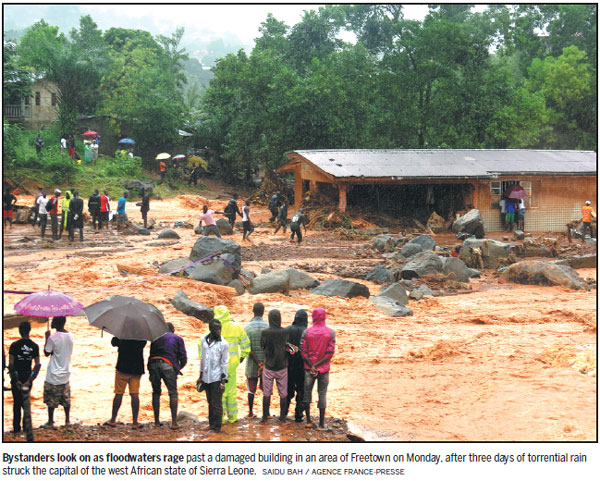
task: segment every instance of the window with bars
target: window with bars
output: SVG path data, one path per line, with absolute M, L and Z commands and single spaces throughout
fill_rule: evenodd
M 504 181 L 490 181 L 490 188 L 492 209 L 497 206 L 503 194 L 511 185 L 521 185 L 527 194 L 527 197 L 524 199 L 526 208 L 534 207 L 538 207 L 538 206 L 533 197 L 532 181 L 524 180 L 519 181 L 515 180 L 508 180 Z
M 41 93 L 39 92 L 35 92 L 35 104 L 36 106 L 40 106 L 41 104 Z

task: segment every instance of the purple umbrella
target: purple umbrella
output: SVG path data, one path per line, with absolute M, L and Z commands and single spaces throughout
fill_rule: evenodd
M 17 313 L 35 317 L 49 317 L 73 315 L 82 311 L 84 307 L 83 304 L 66 294 L 59 292 L 47 290 L 33 293 L 28 295 L 16 304 L 14 308 Z
M 515 184 L 517 185 L 513 185 L 506 189 L 505 194 L 506 197 L 512 199 L 522 199 L 526 197 L 527 195 L 526 191 L 525 191 L 521 185 Z

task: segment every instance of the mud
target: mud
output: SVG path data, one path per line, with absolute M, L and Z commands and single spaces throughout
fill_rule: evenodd
M 157 306 L 185 340 L 190 361 L 179 379 L 180 408 L 198 417 L 202 423 L 186 425 L 178 431 L 152 426 L 151 388 L 147 376 L 142 379 L 140 417 L 145 429 L 132 431 L 129 403 L 124 401 L 118 419 L 126 424 L 113 429 L 101 425 L 110 415 L 117 350 L 110 346 L 110 337 L 89 326 L 85 317 L 68 317 L 67 329 L 73 332 L 76 340 L 72 363 L 72 419 L 77 425 L 55 431 L 36 430 L 36 438 L 45 441 L 82 440 L 123 441 L 208 439 L 204 430 L 207 414 L 206 398 L 193 389 L 199 368 L 197 342 L 207 326 L 175 309 L 168 300 L 181 289 L 193 300 L 212 306 L 225 302 L 235 319 L 244 325 L 252 318 L 252 303 L 259 301 L 282 312 L 284 326 L 290 324 L 297 309 L 326 308 L 329 325 L 337 331 L 337 350 L 332 363 L 327 412 L 333 433 L 322 435 L 294 422 L 281 426 L 273 419 L 265 426 L 252 419 L 231 425 L 208 440 L 291 440 L 298 441 L 343 440 L 348 428 L 369 440 L 424 441 L 592 441 L 596 439 L 596 291 L 573 291 L 558 287 L 523 286 L 501 282 L 496 274 L 487 270 L 481 279 L 471 279 L 470 290 L 431 285 L 435 291 L 451 294 L 408 303 L 415 316 L 391 319 L 375 309 L 369 300 L 320 297 L 304 291 L 293 291 L 290 296 L 273 294 L 230 296 L 185 278 L 170 276 L 142 282 L 157 275 L 158 266 L 167 260 L 188 255 L 197 237 L 190 228 L 177 228 L 181 240 L 167 243 L 157 241 L 158 227 L 151 236 L 123 236 L 113 230 L 95 233 L 86 225 L 85 242 L 42 242 L 31 225 L 16 225 L 4 239 L 4 289 L 26 291 L 45 290 L 49 284 L 88 305 L 114 294 L 134 296 Z M 232 238 L 242 245 L 243 268 L 259 273 L 263 267 L 274 269 L 297 267 L 323 281 L 335 277 L 348 277 L 366 284 L 374 296 L 382 286 L 362 280 L 370 268 L 385 262 L 382 256 L 366 248 L 366 241 L 341 240 L 336 234 L 309 230 L 302 245 L 288 243 L 288 234 L 273 235 L 267 223 L 270 214 L 264 207 L 252 208 L 252 218 L 257 227 L 249 242 L 243 242 L 237 229 Z M 203 200 L 195 196 L 180 196 L 162 201 L 152 201 L 149 217 L 172 226 L 176 219 L 195 225 Z M 42 369 L 31 394 L 33 426 L 40 426 L 48 416 L 41 395 L 47 360 L 42 354 Z M 4 440 L 12 441 L 12 395 L 4 392 Z M 243 368 L 238 369 L 238 405 L 241 417 L 248 413 Z M 33 323 L 32 337 L 42 348 L 46 323 Z M 571 255 L 593 251 L 592 246 L 560 244 Z M 16 328 L 3 331 L 5 350 L 19 336 Z M 4 309 L 9 311 L 22 295 L 3 294 Z M 139 223 L 141 216 L 133 201 L 126 206 L 130 219 Z M 457 244 L 455 237 L 448 234 L 435 237 L 439 245 Z M 221 211 L 229 193 L 222 193 L 221 200 L 208 200 L 211 207 Z M 163 392 L 160 418 L 168 420 L 168 397 Z M 581 277 L 596 279 L 596 269 L 579 269 Z M 273 396 L 272 413 L 279 412 L 277 396 Z M 63 412 L 58 408 L 55 421 L 63 423 Z M 505 233 L 490 236 L 501 241 Z M 202 194 L 213 199 L 216 193 Z

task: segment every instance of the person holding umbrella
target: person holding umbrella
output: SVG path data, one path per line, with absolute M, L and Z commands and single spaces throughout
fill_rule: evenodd
M 62 316 L 57 316 L 52 319 L 51 327 L 55 329 L 55 333 L 51 335 L 51 331 L 47 330 L 45 334 L 46 341 L 44 348 L 44 352 L 47 357 L 51 355 L 45 378 L 43 399 L 48 408 L 48 421 L 40 427 L 54 429 L 54 411 L 59 405 L 63 406 L 65 413 L 65 425 L 70 425 L 70 409 L 71 405 L 70 394 L 70 362 L 73 349 L 73 334 L 69 332 L 65 329 L 66 317 Z

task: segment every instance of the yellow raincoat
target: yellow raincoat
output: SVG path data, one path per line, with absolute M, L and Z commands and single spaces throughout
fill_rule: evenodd
M 72 196 L 71 192 L 67 190 L 61 204 L 62 208 L 63 215 L 62 219 L 63 227 L 66 228 L 67 226 L 67 217 L 68 215 L 70 202 L 72 198 Z
M 249 356 L 250 350 L 250 342 L 243 327 L 231 319 L 230 313 L 227 307 L 223 305 L 214 306 L 214 318 L 221 322 L 221 336 L 229 343 L 229 355 L 228 378 L 223 395 L 223 424 L 225 421 L 225 412 L 230 423 L 236 422 L 238 418 L 237 399 L 237 370 L 241 359 Z M 201 342 L 198 342 L 198 349 L 201 356 Z

